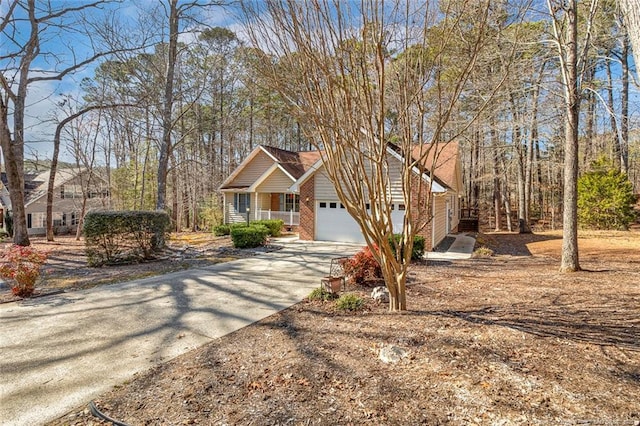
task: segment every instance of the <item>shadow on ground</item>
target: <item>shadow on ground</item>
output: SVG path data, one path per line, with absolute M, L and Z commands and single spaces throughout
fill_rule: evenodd
M 533 243 L 562 239 L 562 237 L 558 235 L 540 234 L 530 233 L 526 234 L 510 233 L 489 233 L 485 235 L 488 241 L 486 241 L 487 245 L 498 255 L 527 256 L 531 256 L 532 254 L 527 245 Z M 478 240 L 482 240 L 481 236 Z

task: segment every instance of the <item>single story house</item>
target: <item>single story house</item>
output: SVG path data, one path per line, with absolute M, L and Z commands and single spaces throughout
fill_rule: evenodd
M 301 240 L 310 240 L 364 243 L 364 238 L 357 224 L 338 199 L 335 189 L 323 167 L 321 153 L 317 151 L 293 152 L 266 146 L 258 146 L 249 155 L 223 183 L 220 188 L 223 194 L 224 222 L 231 223 L 264 219 L 283 219 L 285 226 L 297 229 Z M 430 223 L 420 234 L 426 238 L 426 249 L 432 250 L 451 232 L 456 232 L 460 216 L 460 200 L 463 189 L 462 182 L 462 171 L 457 143 L 448 143 L 431 150 L 424 162 L 425 169 L 431 169 L 434 156 L 437 152 L 433 176 L 423 172 L 422 178 L 431 180 L 433 218 Z M 393 227 L 400 231 L 404 215 L 404 203 L 400 193 L 391 193 Z M 389 165 L 397 164 L 392 169 L 392 180 L 399 182 L 401 166 L 403 159 L 393 148 L 388 147 Z M 418 159 L 422 149 L 417 145 L 412 155 Z
M 110 193 L 107 183 L 94 172 L 90 181 L 88 170 L 60 169 L 56 173 L 54 184 L 53 211 L 53 222 L 54 232 L 58 234 L 74 233 L 80 221 L 83 201 L 86 195 L 85 212 L 95 209 L 103 209 L 108 208 Z M 47 193 L 50 171 L 45 171 L 38 173 L 25 173 L 25 208 L 28 234 L 37 236 L 46 235 L 46 209 Z M 4 172 L 0 177 L 2 181 L 2 191 L 0 191 L 0 201 L 5 207 L 3 214 L 11 210 L 11 201 L 7 189 L 7 179 Z

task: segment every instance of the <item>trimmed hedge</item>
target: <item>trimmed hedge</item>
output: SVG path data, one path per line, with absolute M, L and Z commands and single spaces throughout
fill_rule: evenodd
M 261 246 L 266 243 L 269 232 L 268 228 L 263 225 L 257 224 L 250 224 L 252 225 L 239 227 L 232 227 L 230 233 L 233 244 L 235 248 L 251 248 Z
M 245 228 L 248 226 L 261 225 L 267 228 L 270 236 L 274 237 L 278 237 L 281 235 L 281 231 L 284 224 L 283 220 L 260 220 L 258 221 L 253 221 L 248 225 L 245 223 L 222 224 L 214 227 L 213 231 L 215 236 L 223 236 L 230 235 L 232 230 L 236 228 Z
M 165 246 L 165 242 L 169 231 L 170 219 L 168 213 L 161 211 L 102 211 L 100 212 L 90 212 L 85 216 L 83 231 L 85 238 L 85 248 L 89 266 L 101 266 L 107 264 L 134 262 L 152 258 L 155 252 L 162 250 Z
M 225 236 L 230 235 L 231 229 L 230 225 L 226 224 L 220 224 L 222 225 L 218 225 L 213 228 L 213 232 L 215 236 Z
M 411 260 L 420 260 L 424 256 L 425 248 L 425 241 L 424 237 L 415 234 L 413 244 Z M 390 246 L 395 256 L 395 251 L 396 245 L 400 245 L 400 244 L 402 238 L 402 234 L 394 234 L 392 238 L 389 239 Z
M 269 231 L 269 235 L 272 237 L 280 237 L 281 233 L 284 223 L 282 220 L 278 220 L 272 219 L 274 220 L 262 220 L 251 222 L 251 225 L 264 225 Z

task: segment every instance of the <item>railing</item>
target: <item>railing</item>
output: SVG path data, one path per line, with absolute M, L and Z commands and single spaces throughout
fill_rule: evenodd
M 282 211 L 262 210 L 257 211 L 257 220 L 282 220 L 284 223 L 284 225 L 291 226 L 295 226 L 299 225 L 300 221 L 299 212 L 289 211 Z
M 461 216 L 460 214 L 461 219 L 475 219 L 479 218 L 479 209 L 477 208 L 461 208 L 463 209 L 460 209 Z

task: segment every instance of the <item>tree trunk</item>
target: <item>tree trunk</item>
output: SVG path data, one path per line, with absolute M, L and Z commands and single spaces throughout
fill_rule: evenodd
M 505 209 L 505 213 L 507 228 L 508 232 L 513 232 L 513 226 L 511 218 L 512 214 L 509 192 L 509 188 L 507 176 L 507 170 L 504 155 L 500 155 L 500 159 L 502 164 L 503 173 L 502 196 L 502 201 L 504 205 Z
M 158 165 L 157 188 L 158 194 L 156 204 L 157 210 L 166 210 L 167 181 L 168 166 L 172 143 L 171 137 L 172 127 L 172 115 L 174 96 L 174 82 L 175 68 L 177 57 L 177 50 L 179 23 L 179 19 L 178 0 L 169 0 L 170 11 L 169 22 L 169 41 L 164 93 L 162 119 L 162 140 L 160 145 Z
M 540 218 L 546 221 L 547 213 L 544 203 L 543 178 L 541 162 L 540 144 L 540 140 L 536 138 L 535 151 L 536 164 L 537 184 L 537 200 L 540 207 Z
M 625 31 L 622 37 L 621 68 L 622 76 L 621 98 L 620 149 L 620 168 L 621 172 L 627 174 L 629 167 L 628 141 L 629 125 L 628 115 L 629 105 L 629 67 L 628 63 L 629 49 L 629 38 Z M 640 7 L 639 3 L 636 7 Z
M 516 175 L 517 181 L 518 207 L 518 233 L 526 233 L 530 232 L 529 227 L 527 222 L 526 201 L 525 171 L 526 151 L 526 147 L 523 147 L 521 139 L 521 133 L 520 126 L 516 125 L 514 145 L 516 145 L 516 153 L 517 157 L 516 161 L 517 171 Z
M 586 116 L 587 122 L 586 122 L 584 154 L 583 159 L 583 166 L 588 165 L 592 160 L 592 147 L 594 136 L 595 115 L 596 103 L 596 97 L 593 92 L 589 91 L 586 96 L 587 98 L 587 111 Z
M 494 219 L 494 231 L 500 231 L 502 218 L 501 211 L 501 196 L 500 181 L 499 160 L 500 156 L 496 129 L 495 118 L 492 116 L 490 120 L 490 136 L 493 155 L 492 154 L 493 164 L 493 193 Z
M 613 81 L 610 61 L 607 61 L 606 65 L 608 85 L 607 89 L 608 97 L 608 107 L 610 114 L 610 118 L 613 146 L 612 159 L 616 167 L 620 168 L 621 150 L 621 144 L 615 114 L 615 109 L 613 87 Z
M 636 66 L 636 75 L 640 76 L 640 71 L 637 69 L 640 68 L 640 1 L 636 0 L 619 0 L 619 4 L 623 13 L 625 25 L 629 37 L 629 41 L 631 44 Z
M 578 151 L 578 133 L 580 98 L 577 63 L 578 59 L 577 51 L 578 33 L 577 23 L 578 19 L 577 6 L 577 0 L 569 0 L 566 12 L 567 24 L 567 37 L 563 47 L 566 52 L 559 54 L 565 62 L 562 67 L 562 72 L 565 89 L 565 108 L 566 112 L 565 123 L 564 181 L 563 214 L 563 232 L 562 255 L 560 272 L 572 272 L 580 270 L 578 250 L 577 205 Z
M 0 132 L 0 145 L 2 148 L 8 184 L 9 193 L 12 205 L 13 229 L 13 243 L 18 245 L 27 246 L 31 243 L 28 237 L 26 219 L 24 205 L 24 181 L 21 166 L 23 162 L 20 155 L 21 149 L 11 141 L 11 133 L 8 126 L 8 107 L 0 97 L 0 115 L 2 120 Z

